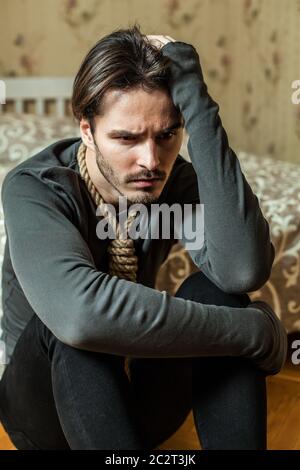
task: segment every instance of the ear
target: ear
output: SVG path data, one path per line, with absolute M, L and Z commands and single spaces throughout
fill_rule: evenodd
M 84 117 L 80 121 L 80 132 L 82 140 L 86 147 L 88 147 L 90 150 L 95 151 L 94 139 L 92 133 L 91 129 L 90 124 Z

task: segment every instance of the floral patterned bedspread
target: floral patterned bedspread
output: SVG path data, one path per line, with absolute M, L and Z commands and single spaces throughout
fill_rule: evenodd
M 275 247 L 276 254 L 270 278 L 261 289 L 248 294 L 252 300 L 263 300 L 269 303 L 282 320 L 287 332 L 291 332 L 300 330 L 300 179 L 300 165 L 275 160 L 269 157 L 260 157 L 240 151 L 237 155 L 243 172 L 253 191 L 257 195 L 263 212 L 270 225 L 271 237 Z M 51 116 L 36 116 L 32 114 L 2 114 L 0 118 L 0 187 L 6 173 L 20 162 L 36 153 L 56 140 L 79 135 L 78 127 L 71 118 L 63 118 L 59 119 Z M 187 251 L 178 243 L 172 249 L 167 259 L 161 267 L 156 280 L 156 288 L 174 294 L 184 280 L 190 273 L 198 270 L 192 261 Z M 2 263 L 5 239 L 2 205 L 0 203 L 0 263 Z M 187 136 L 185 137 L 180 154 L 189 160 L 186 144 Z

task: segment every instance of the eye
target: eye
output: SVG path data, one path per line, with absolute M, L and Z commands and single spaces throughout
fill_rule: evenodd
M 125 141 L 130 141 L 135 140 L 135 137 L 127 136 L 120 136 L 122 137 L 118 137 L 117 139 Z
M 159 140 L 170 140 L 172 137 L 177 135 L 177 133 L 173 131 L 171 131 L 166 133 L 165 133 L 158 137 Z M 135 141 L 136 139 L 136 137 L 132 136 L 118 136 L 120 137 L 116 137 L 116 139 L 124 142 L 128 142 Z
M 176 132 L 171 131 L 169 132 L 168 132 L 164 134 L 163 134 L 158 138 L 164 140 L 169 140 L 174 136 L 176 136 Z

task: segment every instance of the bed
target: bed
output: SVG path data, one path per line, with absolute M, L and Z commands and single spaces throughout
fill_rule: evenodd
M 299 290 L 300 272 L 300 165 L 274 160 L 268 156 L 260 157 L 240 150 L 236 152 L 245 176 L 259 200 L 263 212 L 270 225 L 271 237 L 275 247 L 276 254 L 270 278 L 259 290 L 249 293 L 251 300 L 264 300 L 270 304 L 283 323 L 288 333 L 300 331 L 300 294 Z M 78 126 L 67 112 L 69 108 L 68 101 L 72 82 L 71 78 L 55 78 L 47 79 L 37 78 L 17 79 L 5 79 L 7 92 L 7 104 L 2 106 L 0 117 L 0 187 L 6 173 L 16 165 L 56 140 L 70 137 L 79 136 Z M 184 280 L 189 274 L 198 270 L 185 249 L 178 242 L 172 249 L 167 259 L 161 267 L 156 280 L 156 288 L 174 294 Z M 2 264 L 5 237 L 2 207 L 0 203 L 0 263 Z M 187 149 L 187 136 L 185 135 L 180 154 L 190 161 Z M 34 111 L 26 112 L 25 107 L 26 99 L 34 102 Z M 52 100 L 54 115 L 47 115 L 47 102 Z

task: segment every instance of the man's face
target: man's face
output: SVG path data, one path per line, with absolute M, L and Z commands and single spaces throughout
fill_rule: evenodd
M 95 117 L 95 130 L 94 137 L 96 162 L 99 171 L 97 177 L 97 187 L 102 189 L 102 197 L 108 202 L 117 203 L 119 195 L 126 196 L 128 205 L 135 203 L 149 204 L 157 201 L 169 176 L 181 146 L 183 133 L 183 121 L 182 116 L 176 109 L 168 92 L 163 90 L 154 90 L 148 93 L 138 87 L 129 91 L 119 90 L 107 90 L 104 100 L 104 115 Z M 135 180 L 148 180 L 148 185 L 141 181 L 137 184 Z M 150 178 L 158 178 L 153 182 L 149 184 Z

